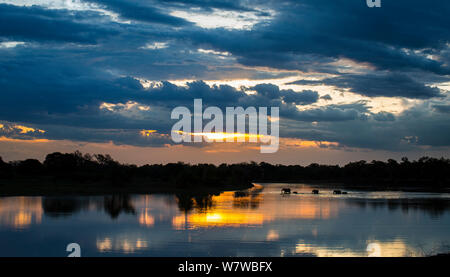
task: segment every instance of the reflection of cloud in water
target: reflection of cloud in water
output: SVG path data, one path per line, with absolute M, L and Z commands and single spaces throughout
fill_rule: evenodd
M 403 240 L 398 238 L 391 241 L 368 241 L 364 248 L 358 250 L 341 247 L 334 247 L 309 244 L 303 241 L 296 244 L 295 250 L 295 254 L 322 257 L 364 257 L 374 253 L 373 257 L 402 257 L 417 256 L 419 252 L 418 250 L 407 246 Z M 368 251 L 367 247 L 370 243 L 376 246 Z
M 118 217 L 122 212 L 128 214 L 135 214 L 135 209 L 133 205 L 129 196 L 127 195 L 114 195 L 110 196 L 105 196 L 104 201 L 104 208 L 107 213 L 114 219 Z
M 137 212 L 138 216 L 138 221 L 140 225 L 147 227 L 152 227 L 159 223 L 167 221 L 167 222 L 171 222 L 173 215 L 177 214 L 179 211 L 177 207 L 176 197 L 172 195 L 142 195 L 140 196 L 136 196 L 132 198 L 132 204 L 135 208 Z
M 269 231 L 266 238 L 267 241 L 277 241 L 279 239 L 279 235 L 277 230 L 269 230 Z
M 106 237 L 102 239 L 97 239 L 96 244 L 97 250 L 100 252 L 118 252 L 127 254 L 146 249 L 148 246 L 148 242 L 141 238 L 131 239 L 133 238 L 114 238 Z
M 43 212 L 41 201 L 41 197 L 7 197 L 3 198 L 0 198 L 0 225 L 3 226 L 11 227 L 15 229 L 23 229 L 28 228 L 32 223 L 37 224 L 41 223 Z
M 443 214 L 450 209 L 450 200 L 447 198 L 399 198 L 397 199 L 348 199 L 347 204 L 358 207 L 363 209 L 370 208 L 374 210 L 388 207 L 387 208 L 391 211 L 395 211 L 399 209 L 404 213 L 407 214 L 411 211 L 421 211 L 428 214 L 433 218 L 437 218 Z
M 139 217 L 139 224 L 142 225 L 147 226 L 145 227 L 150 227 L 154 226 L 155 222 L 155 218 L 151 215 L 149 210 L 147 209 L 142 209 L 144 210 L 140 212 Z
M 448 252 L 442 246 L 448 237 L 445 227 L 448 222 L 449 198 L 434 199 L 427 195 L 412 193 L 393 194 L 383 192 L 389 198 L 383 199 L 377 192 L 369 193 L 370 199 L 364 199 L 364 191 L 352 191 L 347 195 L 336 196 L 322 189 L 320 195 L 311 195 L 311 187 L 294 187 L 300 193 L 287 196 L 280 195 L 280 188 L 286 184 L 269 184 L 246 191 L 220 193 L 216 195 L 187 193 L 175 195 L 125 195 L 66 197 L 0 197 L 0 225 L 2 231 L 11 232 L 19 228 L 28 228 L 34 224 L 42 224 L 31 232 L 35 237 L 44 232 L 65 236 L 60 230 L 69 230 L 80 223 L 88 222 L 92 227 L 86 231 L 93 240 L 91 244 L 96 253 L 163 255 L 202 255 L 209 252 L 218 255 L 287 255 L 332 256 L 368 256 L 367 245 L 372 242 L 380 245 L 380 256 L 411 256 Z M 120 220 L 110 221 L 120 215 Z M 79 212 L 77 217 L 68 217 Z M 59 223 L 57 230 L 52 228 Z M 113 229 L 110 224 L 119 227 Z

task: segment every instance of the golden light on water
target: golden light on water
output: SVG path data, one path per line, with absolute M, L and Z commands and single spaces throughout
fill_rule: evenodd
M 109 238 L 105 238 L 101 240 L 97 240 L 96 245 L 98 250 L 101 252 L 111 251 L 112 249 L 112 240 Z
M 354 207 L 343 202 L 341 198 L 325 191 L 319 195 L 311 195 L 311 187 L 304 185 L 292 187 L 293 191 L 298 190 L 298 194 L 280 195 L 280 188 L 287 184 L 274 184 L 274 187 L 257 185 L 247 191 L 223 192 L 217 195 L 146 195 L 130 197 L 126 206 L 134 207 L 135 213 L 120 213 L 119 218 L 131 229 L 114 231 L 114 228 L 108 229 L 108 234 L 98 234 L 92 243 L 98 252 L 115 252 L 129 254 L 172 243 L 175 235 L 177 240 L 186 235 L 186 242 L 195 244 L 203 242 L 204 237 L 197 234 L 207 234 L 214 240 L 224 240 L 229 235 L 236 235 L 238 240 L 243 243 L 282 243 L 292 239 L 291 244 L 282 247 L 280 255 L 311 255 L 321 257 L 360 257 L 364 256 L 387 257 L 415 256 L 424 255 L 422 250 L 410 242 L 407 236 L 398 235 L 387 239 L 376 238 L 383 232 L 373 232 L 370 224 L 368 230 L 359 226 L 345 226 L 337 220 L 342 216 L 348 216 L 348 211 Z M 43 212 L 58 212 L 52 209 L 45 211 L 43 207 L 55 208 L 57 206 L 48 206 L 47 199 L 40 197 L 0 197 L 0 227 L 9 229 L 16 232 L 33 226 L 33 230 L 40 230 L 35 225 L 41 224 L 49 218 Z M 96 197 L 84 202 L 85 207 L 96 207 L 87 209 L 83 208 L 83 212 L 97 212 L 99 207 L 103 207 L 103 197 Z M 70 226 L 72 219 L 76 224 L 79 217 L 58 217 Z M 338 231 L 345 231 L 346 236 L 330 235 L 334 228 Z M 368 232 L 366 237 L 359 238 L 354 234 L 360 230 Z M 382 192 L 376 194 L 384 198 L 388 197 Z M 252 231 L 241 234 L 241 230 Z M 73 213 L 78 213 L 82 210 L 74 210 Z M 368 193 L 372 200 L 373 195 Z M 182 237 L 176 235 L 183 233 Z
M 139 238 L 134 239 L 128 238 L 118 238 L 114 239 L 114 238 L 107 237 L 102 239 L 97 239 L 96 243 L 96 247 L 99 252 L 112 252 L 112 251 L 124 253 L 131 253 L 148 248 L 148 243 L 146 240 Z
M 267 235 L 266 238 L 267 241 L 277 241 L 279 239 L 279 235 L 278 231 L 274 230 L 270 230 Z
M 19 211 L 14 217 L 12 223 L 13 221 L 13 226 L 16 228 L 22 228 L 31 224 L 32 220 L 32 214 L 28 212 Z
M 361 249 L 357 250 L 343 247 L 336 247 L 312 245 L 302 241 L 296 244 L 295 253 L 298 254 L 312 254 L 318 257 L 392 257 L 402 257 L 417 256 L 418 251 L 407 246 L 403 239 L 398 238 L 391 241 L 377 241 L 375 240 L 366 242 Z M 367 245 L 373 246 L 375 247 L 367 247 Z
M 41 223 L 42 219 L 43 212 L 42 205 L 42 197 L 13 197 L 9 198 L 0 198 L 0 225 L 7 226 L 16 229 L 24 229 L 29 227 L 33 223 L 37 224 Z
M 152 216 L 148 210 L 149 209 L 144 209 L 144 210 L 139 216 L 139 224 L 149 227 L 150 227 L 154 226 L 155 222 L 155 218 Z
M 187 220 L 184 215 L 177 216 L 173 218 L 172 223 L 174 228 L 179 230 L 184 229 L 187 224 L 191 228 L 197 228 L 220 227 L 232 227 L 245 226 L 262 225 L 265 219 L 263 214 L 251 214 L 231 212 L 219 211 L 203 213 L 197 213 L 188 215 Z
M 214 205 L 206 211 L 194 210 L 187 214 L 175 216 L 172 220 L 173 227 L 176 229 L 190 229 L 216 227 L 260 226 L 278 219 L 328 219 L 337 216 L 338 210 L 333 208 L 333 203 L 326 199 L 316 200 L 318 199 L 304 199 L 301 201 L 294 197 L 284 199 L 284 201 L 275 201 L 281 196 L 278 194 L 269 194 L 264 196 L 257 193 L 253 194 L 251 192 L 247 195 L 237 197 L 234 192 L 224 192 L 217 196 L 213 196 L 211 200 Z M 256 191 L 262 187 L 257 184 L 252 190 Z

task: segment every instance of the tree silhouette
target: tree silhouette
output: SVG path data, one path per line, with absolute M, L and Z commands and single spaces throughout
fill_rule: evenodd
M 102 182 L 110 186 L 125 188 L 134 181 L 151 184 L 157 183 L 171 185 L 183 189 L 200 186 L 217 187 L 224 188 L 228 186 L 248 185 L 252 182 L 301 182 L 314 181 L 325 182 L 330 181 L 350 184 L 387 186 L 392 187 L 407 185 L 412 186 L 424 186 L 437 189 L 448 187 L 450 183 L 450 159 L 423 157 L 415 161 L 411 161 L 407 158 L 402 158 L 400 162 L 390 159 L 386 161 L 361 161 L 351 162 L 343 166 L 335 165 L 323 165 L 314 163 L 307 166 L 295 165 L 274 165 L 263 162 L 257 163 L 222 164 L 218 166 L 211 164 L 199 164 L 193 165 L 184 163 L 150 164 L 141 166 L 122 164 L 106 154 L 87 155 L 77 151 L 73 153 L 63 153 L 57 152 L 48 154 L 42 164 L 38 160 L 30 159 L 5 163 L 0 157 L 0 179 L 15 178 L 53 178 L 53 180 L 71 180 L 81 183 Z

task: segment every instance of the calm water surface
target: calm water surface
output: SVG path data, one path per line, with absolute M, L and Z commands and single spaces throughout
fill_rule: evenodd
M 421 256 L 450 251 L 450 194 L 426 193 L 349 191 L 348 195 L 333 195 L 331 190 L 321 189 L 320 195 L 311 195 L 312 186 L 302 185 L 260 184 L 249 190 L 236 192 L 225 192 L 218 195 L 123 195 L 68 197 L 0 197 L 0 256 L 67 256 L 66 245 L 73 242 L 80 244 L 82 256 L 366 256 L 370 254 L 378 256 Z M 280 195 L 281 187 L 290 187 L 299 194 Z

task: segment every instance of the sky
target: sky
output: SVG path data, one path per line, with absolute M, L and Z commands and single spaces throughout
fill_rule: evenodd
M 71 152 L 108 153 L 121 162 L 140 164 L 184 161 L 191 163 L 233 163 L 250 161 L 306 165 L 311 163 L 342 164 L 351 161 L 408 157 L 414 159 L 422 156 L 447 157 L 450 152 L 450 29 L 450 2 L 446 0 L 382 0 L 382 8 L 369 8 L 364 0 L 193 0 L 189 1 L 175 0 L 0 0 L 0 156 L 7 161 L 29 158 L 44 159 L 46 154 L 56 151 Z M 178 106 L 192 107 L 195 98 L 202 99 L 204 107 L 279 107 L 280 145 L 277 153 L 261 154 L 256 143 L 174 143 L 170 135 L 172 126 L 171 111 Z

